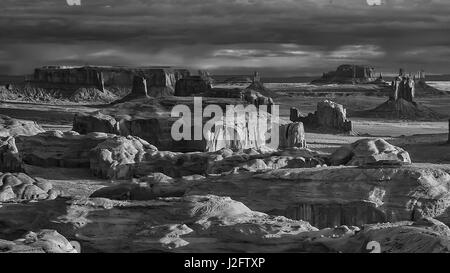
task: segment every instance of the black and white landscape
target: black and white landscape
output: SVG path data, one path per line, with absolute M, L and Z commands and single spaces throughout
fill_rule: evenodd
M 445 253 L 450 252 L 450 142 L 449 134 L 450 102 L 450 3 L 446 0 L 229 0 L 120 0 L 2 0 L 0 22 L 0 252 L 15 253 L 31 252 L 62 253 L 92 252 L 265 253 L 289 252 L 350 253 Z M 226 120 L 225 113 L 229 106 L 241 106 L 252 109 L 268 128 L 261 128 L 260 119 L 256 125 L 246 111 L 243 120 Z M 213 107 L 225 115 L 216 115 L 214 127 L 207 127 L 213 115 L 206 114 Z M 192 115 L 173 116 L 174 109 L 183 109 Z

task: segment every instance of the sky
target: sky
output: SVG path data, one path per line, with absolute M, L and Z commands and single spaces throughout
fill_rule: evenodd
M 214 74 L 248 74 L 256 70 L 263 76 L 298 76 L 319 75 L 323 72 L 334 70 L 340 63 L 372 65 L 378 72 L 391 73 L 402 67 L 408 71 L 413 72 L 423 69 L 428 73 L 439 74 L 450 74 L 450 0 L 445 0 L 0 0 L 0 74 L 31 74 L 35 67 L 47 65 L 84 65 L 171 66 L 186 67 L 194 71 L 201 69 L 207 70 Z M 82 5 L 74 5 L 78 1 Z

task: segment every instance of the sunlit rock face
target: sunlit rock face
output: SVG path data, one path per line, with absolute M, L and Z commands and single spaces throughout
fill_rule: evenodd
M 44 132 L 43 128 L 34 121 L 15 119 L 4 115 L 0 115 L 0 137 L 4 137 L 11 136 L 13 137 L 21 135 L 34 135 L 39 133 Z
M 317 109 L 314 113 L 310 113 L 305 117 L 301 115 L 299 109 L 294 107 L 290 109 L 290 117 L 291 121 L 296 122 L 302 122 L 307 128 L 316 130 L 336 132 L 345 133 L 350 133 L 353 131 L 352 122 L 347 119 L 347 115 L 346 110 L 344 106 L 328 100 L 324 100 L 317 104 Z
M 392 145 L 383 139 L 379 138 L 377 139 L 362 139 L 348 145 L 344 145 L 333 153 L 330 158 L 330 164 L 335 165 L 362 166 L 381 164 L 380 165 L 384 164 L 397 165 L 411 164 L 411 161 L 409 153 L 403 149 Z

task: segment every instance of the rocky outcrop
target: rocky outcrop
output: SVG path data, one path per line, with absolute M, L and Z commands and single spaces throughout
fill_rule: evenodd
M 157 151 L 156 147 L 139 138 L 128 136 L 129 137 L 113 136 L 100 143 L 89 152 L 90 168 L 94 175 L 104 178 L 122 179 L 131 177 L 133 167 L 135 163 L 142 161 L 145 154 L 150 152 Z
M 372 165 L 398 165 L 411 164 L 411 160 L 408 152 L 401 148 L 392 145 L 383 139 L 380 138 L 376 139 L 361 139 L 352 144 L 346 145 L 343 146 L 334 152 L 330 157 L 330 164 L 335 165 L 361 166 Z
M 351 121 L 347 119 L 346 113 L 346 109 L 342 105 L 335 103 L 331 101 L 325 100 L 317 104 L 317 109 L 315 113 L 311 113 L 305 117 L 301 116 L 299 110 L 296 108 L 291 108 L 290 117 L 291 121 L 295 122 L 300 121 L 308 128 L 328 131 L 349 133 L 353 131 L 353 129 Z
M 16 143 L 20 156 L 25 164 L 47 167 L 70 167 L 68 168 L 81 167 L 87 168 L 90 166 L 89 153 L 91 149 L 112 136 L 104 133 L 90 133 L 86 135 L 81 135 L 72 131 L 67 132 L 55 131 L 50 131 L 38 134 L 34 136 L 20 136 L 16 138 Z
M 67 238 L 77 237 L 82 238 L 81 248 L 95 252 L 151 252 L 158 251 L 175 252 L 214 253 L 232 250 L 238 252 L 313 252 L 320 253 L 327 252 L 354 253 L 381 252 L 385 253 L 408 252 L 449 252 L 448 227 L 435 219 L 427 218 L 410 221 L 364 225 L 360 227 L 344 225 L 319 230 L 307 222 L 258 212 L 251 209 L 242 203 L 229 198 L 210 195 L 190 195 L 182 197 L 171 197 L 149 200 L 124 201 L 101 198 L 83 198 L 66 202 L 65 209 L 56 209 L 56 205 L 43 207 L 38 204 L 27 207 L 35 213 L 17 213 L 8 215 L 16 224 L 16 228 L 25 224 L 38 230 L 44 223 L 34 220 L 37 216 L 35 210 L 39 208 L 41 213 L 54 216 L 57 221 L 53 221 L 53 225 Z M 65 241 L 58 247 L 65 246 L 70 250 L 74 250 Z M 377 242 L 376 249 L 372 247 L 371 241 Z M 0 207 L 0 212 L 4 217 L 6 211 Z
M 53 189 L 53 185 L 49 182 L 43 179 L 39 178 L 32 178 L 27 175 L 23 173 L 0 173 L 0 202 L 15 202 L 35 200 L 51 200 L 57 198 L 60 193 L 57 190 Z
M 9 241 L 0 239 L 0 253 L 79 253 L 74 245 L 75 245 L 75 242 L 70 242 L 63 236 L 54 230 L 41 230 L 37 232 L 29 232 L 21 238 L 14 241 Z
M 15 119 L 4 115 L 0 115 L 0 137 L 3 137 L 24 135 L 26 136 L 35 135 L 39 133 L 44 132 L 44 129 L 35 122 L 33 121 Z
M 72 130 L 81 134 L 87 134 L 93 132 L 101 132 L 111 134 L 119 134 L 120 132 L 119 124 L 113 117 L 103 114 L 98 111 L 98 112 L 87 114 L 83 113 L 79 113 L 74 116 L 73 126 Z
M 163 197 L 180 197 L 184 195 L 188 186 L 189 181 L 193 181 L 205 179 L 205 177 L 199 175 L 195 176 L 187 176 L 182 179 L 174 179 L 162 173 L 153 173 L 130 182 L 123 183 L 116 185 L 102 188 L 94 192 L 91 196 L 93 198 L 106 198 L 116 200 L 154 200 Z
M 374 68 L 367 66 L 345 64 L 340 66 L 334 71 L 322 74 L 324 75 L 319 79 L 312 81 L 312 84 L 352 84 L 371 83 L 376 82 L 377 79 L 375 75 Z
M 165 251 L 221 252 L 233 244 L 236 251 L 270 251 L 276 249 L 275 245 L 287 240 L 286 236 L 291 239 L 304 232 L 318 231 L 306 222 L 298 220 L 291 220 L 284 217 L 272 216 L 251 210 L 243 204 L 226 197 L 220 197 L 212 195 L 203 196 L 188 196 L 176 198 L 165 198 L 153 201 L 137 201 L 131 202 L 119 201 L 97 198 L 75 201 L 68 210 L 66 221 L 72 223 L 76 221 L 86 223 L 77 229 L 77 234 L 83 238 L 84 247 L 104 252 L 141 252 L 154 250 Z M 123 219 L 112 225 L 104 225 L 102 219 L 110 219 L 114 216 Z M 85 212 L 82 217 L 76 210 Z M 123 249 L 123 245 L 127 245 L 127 250 Z M 215 243 L 211 244 L 212 239 Z
M 12 137 L 6 137 L 4 138 L 0 137 L 0 171 L 9 172 L 19 172 L 23 171 L 23 165 L 22 160 L 19 154 L 19 152 L 16 146 L 15 139 Z

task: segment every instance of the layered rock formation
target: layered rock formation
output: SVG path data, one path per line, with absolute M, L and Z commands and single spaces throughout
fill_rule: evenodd
M 375 75 L 374 68 L 369 66 L 353 65 L 349 64 L 345 64 L 340 66 L 334 71 L 329 72 L 323 74 L 322 78 L 312 81 L 312 84 L 352 84 L 371 83 L 376 82 L 377 78 Z
M 133 83 L 133 79 L 135 75 L 144 77 L 147 81 L 148 86 L 155 87 L 167 87 L 173 89 L 177 80 L 190 74 L 188 70 L 165 67 L 113 67 L 83 66 L 79 67 L 73 66 L 49 66 L 35 69 L 33 81 L 43 83 L 64 84 L 88 86 L 91 85 L 97 87 L 102 90 L 101 86 L 122 86 L 131 87 Z
M 180 152 L 205 151 L 216 151 L 225 148 L 237 149 L 254 148 L 259 148 L 266 145 L 264 127 L 255 122 L 250 122 L 248 114 L 244 120 L 228 120 L 222 119 L 215 122 L 216 130 L 210 130 L 208 135 L 202 134 L 202 139 L 195 140 L 194 135 L 195 130 L 203 130 L 194 126 L 197 122 L 195 115 L 202 115 L 194 109 L 194 98 L 173 97 L 169 98 L 142 98 L 131 101 L 119 103 L 94 113 L 76 115 L 73 124 L 73 130 L 83 134 L 91 132 L 99 132 L 112 133 L 124 136 L 137 136 L 147 141 L 161 150 L 167 150 Z M 181 121 L 191 125 L 191 139 L 174 140 L 172 133 L 172 128 L 175 122 L 179 122 L 181 118 L 171 117 L 171 110 L 177 105 L 185 105 L 191 110 L 190 124 L 187 117 Z M 228 106 L 242 106 L 243 100 L 215 98 L 205 98 L 201 105 L 203 111 L 209 104 L 218 105 L 224 113 Z M 270 129 L 273 124 L 284 124 L 284 122 L 278 121 L 262 109 L 244 108 L 244 111 L 257 111 L 262 120 L 266 120 L 267 124 L 266 129 Z M 260 105 L 268 102 L 267 111 L 272 112 L 272 100 L 264 96 L 254 102 Z M 202 128 L 211 118 L 201 117 Z M 237 136 L 232 139 L 223 137 L 225 132 Z M 281 142 L 289 136 L 280 135 Z M 240 112 L 239 107 L 234 109 Z M 184 126 L 183 130 L 189 131 Z
M 204 194 L 214 192 L 218 192 L 233 199 L 245 203 L 250 209 L 272 214 L 281 215 L 294 219 L 302 219 L 320 228 L 344 225 L 354 225 L 359 226 L 370 223 L 379 223 L 409 220 L 415 221 L 423 217 L 433 217 L 447 224 L 450 220 L 448 212 L 450 196 L 448 190 L 450 176 L 446 171 L 435 167 L 412 167 L 383 168 L 371 167 L 362 168 L 352 167 L 328 168 L 279 169 L 259 174 L 249 174 L 243 173 L 219 177 L 210 177 L 194 186 L 189 186 L 186 194 Z
M 334 152 L 330 157 L 330 164 L 335 165 L 361 166 L 374 165 L 398 165 L 411 164 L 411 160 L 408 152 L 398 147 L 392 145 L 383 139 L 377 138 L 379 139 L 361 139 L 352 144 L 346 145 L 343 146 Z
M 302 122 L 307 128 L 339 132 L 349 133 L 353 131 L 352 122 L 346 118 L 346 110 L 342 105 L 335 103 L 331 101 L 325 100 L 317 104 L 317 109 L 315 113 L 311 113 L 304 117 L 302 116 L 297 108 L 291 108 L 290 117 L 291 121 L 296 122 Z

